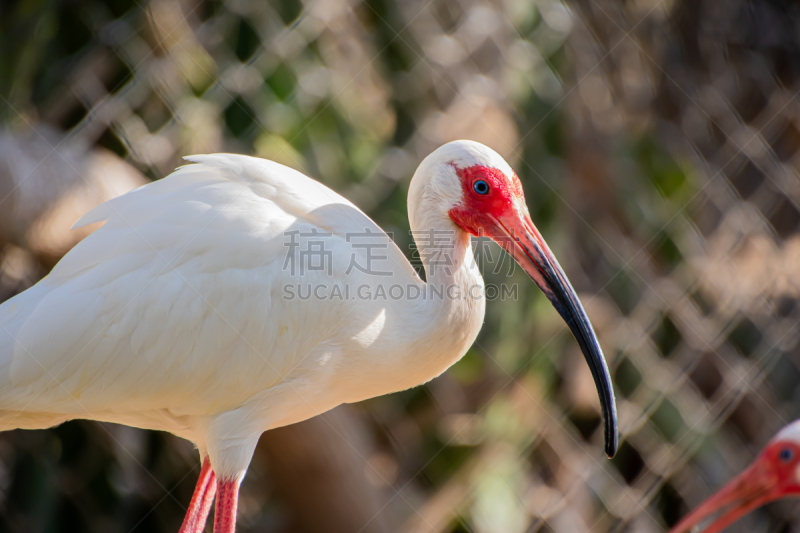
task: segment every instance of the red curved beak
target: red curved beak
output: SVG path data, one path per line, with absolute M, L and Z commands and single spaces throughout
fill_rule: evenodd
M 614 394 L 611 379 L 603 353 L 592 326 L 578 297 L 561 267 L 528 215 L 514 211 L 513 214 L 499 217 L 490 216 L 497 225 L 491 237 L 512 256 L 540 288 L 565 321 L 579 344 L 592 374 L 600 400 L 605 424 L 605 452 L 609 458 L 614 456 L 618 447 L 618 422 Z
M 719 512 L 717 518 L 710 522 L 705 530 L 697 529 L 706 533 L 715 533 L 720 532 L 740 518 L 759 507 L 784 495 L 781 489 L 777 474 L 765 461 L 757 460 L 754 464 L 731 481 L 687 516 L 672 529 L 670 533 L 688 533 Z

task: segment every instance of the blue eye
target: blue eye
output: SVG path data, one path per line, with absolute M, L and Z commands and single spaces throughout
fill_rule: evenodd
M 791 449 L 782 449 L 779 453 L 779 458 L 782 462 L 787 463 L 791 461 L 793 457 L 793 453 Z
M 474 190 L 479 194 L 484 195 L 489 192 L 489 186 L 487 182 L 483 180 L 476 180 L 473 185 Z

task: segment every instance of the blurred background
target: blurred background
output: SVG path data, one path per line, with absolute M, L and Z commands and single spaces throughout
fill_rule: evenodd
M 609 359 L 617 394 L 623 444 L 613 461 L 603 457 L 601 419 L 591 376 L 569 331 L 533 283 L 514 271 L 518 300 L 489 302 L 484 330 L 469 353 L 447 373 L 423 387 L 335 410 L 313 420 L 264 434 L 243 485 L 239 532 L 662 532 L 742 469 L 780 427 L 800 416 L 800 107 L 800 6 L 780 0 L 575 0 L 565 4 L 555 0 L 275 0 L 13 0 L 0 3 L 0 300 L 13 296 L 41 278 L 85 233 L 68 231 L 71 224 L 95 204 L 170 173 L 187 154 L 227 151 L 269 158 L 306 172 L 349 198 L 377 220 L 413 258 L 404 198 L 417 162 L 445 141 L 463 138 L 484 142 L 506 156 L 522 180 L 532 215 L 579 292 Z M 191 496 L 200 465 L 192 445 L 166 434 L 76 420 L 46 431 L 13 431 L 0 434 L 0 532 L 176 532 Z M 741 532 L 800 532 L 800 511 L 791 501 L 768 505 L 730 529 Z M 488 281 L 507 282 L 504 269 L 483 268 Z

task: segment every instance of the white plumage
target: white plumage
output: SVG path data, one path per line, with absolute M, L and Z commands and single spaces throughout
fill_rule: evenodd
M 409 195 L 411 230 L 438 230 L 450 235 L 447 245 L 417 242 L 428 277 L 424 283 L 389 237 L 357 207 L 322 184 L 277 163 L 244 156 L 225 154 L 188 157 L 191 163 L 168 176 L 101 205 L 77 221 L 75 227 L 105 220 L 105 224 L 71 250 L 44 280 L 0 306 L 0 428 L 41 428 L 79 417 L 168 431 L 192 441 L 209 460 L 215 477 L 238 488 L 262 431 L 300 421 L 339 405 L 415 386 L 434 378 L 460 358 L 475 339 L 484 317 L 484 298 L 376 298 L 363 295 L 389 294 L 390 286 L 414 287 L 424 296 L 437 287 L 484 288 L 473 260 L 469 234 L 451 217 L 451 209 L 464 203 L 468 189 L 457 169 L 481 168 L 498 169 L 510 180 L 517 178 L 499 155 L 477 143 L 459 141 L 440 148 L 425 160 L 413 178 Z M 331 269 L 311 270 L 291 250 L 310 250 L 322 240 Z M 369 263 L 367 248 L 353 245 L 371 240 L 385 259 L 372 266 L 392 276 L 369 274 L 351 265 Z M 431 257 L 444 250 L 452 259 L 451 268 L 431 268 Z M 297 297 L 297 285 L 319 289 L 325 299 Z M 334 284 L 349 297 L 330 297 Z M 215 531 L 232 531 L 232 526 L 216 524 Z M 185 523 L 182 531 L 202 530 Z

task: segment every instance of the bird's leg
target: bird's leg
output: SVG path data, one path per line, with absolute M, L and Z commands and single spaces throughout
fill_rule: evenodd
M 214 529 L 214 533 L 235 533 L 238 496 L 240 481 L 236 478 L 220 481 L 219 491 L 216 501 Z
M 205 433 L 205 445 L 218 480 L 214 526 L 214 533 L 235 533 L 239 487 L 244 477 L 261 434 L 265 428 L 263 414 L 253 411 L 253 404 L 213 416 L 206 422 Z
M 217 483 L 215 474 L 211 467 L 209 458 L 207 455 L 203 461 L 201 470 L 190 505 L 183 523 L 180 529 L 179 533 L 202 533 L 217 489 Z

